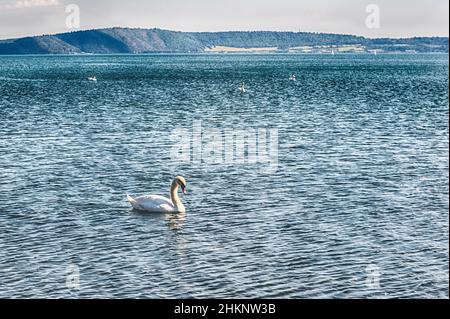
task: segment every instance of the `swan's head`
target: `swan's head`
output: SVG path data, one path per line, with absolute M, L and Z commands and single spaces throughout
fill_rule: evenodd
M 177 176 L 175 179 L 175 181 L 181 188 L 183 193 L 186 194 L 187 192 L 187 184 L 185 178 L 181 176 Z

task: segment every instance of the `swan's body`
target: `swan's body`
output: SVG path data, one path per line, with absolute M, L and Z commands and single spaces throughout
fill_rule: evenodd
M 87 81 L 90 81 L 97 82 L 97 78 L 94 76 L 86 78 L 89 80 Z
M 181 213 L 185 212 L 184 206 L 180 207 L 175 206 L 170 199 L 163 196 L 153 195 L 144 196 L 133 198 L 131 196 L 127 195 L 128 200 L 133 207 L 133 208 L 137 210 L 155 213 Z
M 291 75 L 289 79 L 291 81 L 296 81 L 296 75 Z
M 245 84 L 246 83 L 242 83 L 240 87 L 239 86 L 239 91 L 242 93 L 246 93 Z
M 185 208 L 180 199 L 178 195 L 178 191 L 181 186 L 183 193 L 186 193 L 186 180 L 180 176 L 175 178 L 172 184 L 171 189 L 170 198 L 165 197 L 156 195 L 151 195 L 143 196 L 136 198 L 132 198 L 131 196 L 127 195 L 128 200 L 134 209 L 145 212 L 156 213 L 184 213 L 186 212 Z

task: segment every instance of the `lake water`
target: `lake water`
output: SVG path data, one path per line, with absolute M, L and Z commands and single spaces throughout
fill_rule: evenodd
M 0 57 L 0 298 L 22 297 L 41 298 L 131 298 L 228 297 L 255 298 L 448 298 L 449 278 L 449 134 L 448 55 L 151 55 L 147 56 L 54 56 Z M 173 152 L 176 132 L 188 132 L 187 149 L 195 153 L 195 129 L 201 124 L 206 137 L 209 130 L 225 136 L 226 132 L 273 130 L 276 140 L 271 170 L 267 163 L 250 161 L 246 150 L 247 162 L 203 161 L 180 162 Z M 171 180 L 181 174 L 188 180 L 188 194 L 182 197 L 188 212 L 182 215 L 144 214 L 132 211 L 124 195 L 168 194 Z M 242 95 L 237 87 L 244 81 L 248 91 Z M 288 80 L 291 73 L 297 74 L 297 82 Z M 96 75 L 97 82 L 85 80 Z

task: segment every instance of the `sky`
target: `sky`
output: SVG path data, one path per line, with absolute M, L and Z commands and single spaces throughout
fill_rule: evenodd
M 353 34 L 372 37 L 449 36 L 449 0 L 188 0 L 0 0 L 0 39 L 4 39 L 35 35 L 48 34 L 107 27 L 128 27 L 157 28 L 182 31 L 246 31 L 250 30 L 323 32 Z M 79 7 L 79 26 L 65 23 L 70 12 L 66 14 L 66 7 L 73 3 Z M 367 5 L 376 4 L 379 15 L 374 11 L 366 12 Z M 373 22 L 375 13 L 377 24 L 367 24 L 367 19 Z

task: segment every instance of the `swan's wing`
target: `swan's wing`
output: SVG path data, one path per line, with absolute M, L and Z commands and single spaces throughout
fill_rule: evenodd
M 148 195 L 146 196 L 142 196 L 135 199 L 137 201 L 141 203 L 144 203 L 151 202 L 155 204 L 160 205 L 167 204 L 172 205 L 172 203 L 170 199 L 166 197 L 162 196 L 152 195 Z
M 152 195 L 147 195 L 149 196 L 144 196 L 133 199 L 133 201 L 130 201 L 134 208 L 140 210 L 159 212 L 169 212 L 173 210 L 174 206 L 170 199 L 166 198 L 167 197 Z

